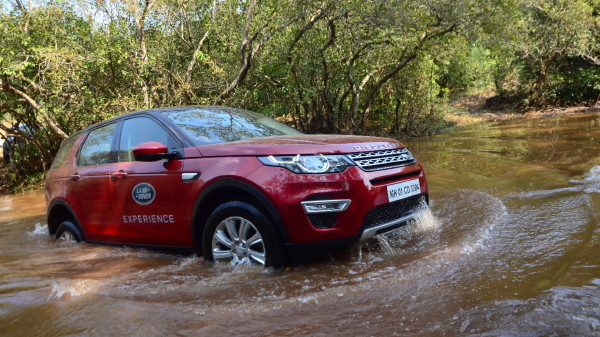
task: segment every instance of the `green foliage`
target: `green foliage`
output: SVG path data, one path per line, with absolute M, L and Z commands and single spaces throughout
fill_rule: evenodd
M 25 176 L 47 169 L 62 139 L 89 124 L 134 110 L 162 106 L 215 103 L 250 109 L 278 118 L 308 132 L 377 134 L 398 137 L 431 133 L 440 127 L 447 101 L 469 93 L 493 90 L 501 97 L 519 99 L 524 105 L 570 103 L 597 100 L 600 95 L 600 33 L 599 24 L 600 0 L 436 0 L 416 1 L 394 0 L 332 0 L 310 1 L 282 0 L 189 0 L 110 1 L 70 0 L 35 2 L 23 9 L 0 1 L 0 116 L 5 122 L 0 128 L 7 132 L 6 122 L 25 124 L 37 131 L 31 135 L 16 135 L 25 147 L 15 153 L 14 177 Z
M 440 77 L 439 84 L 445 88 L 451 99 L 457 99 L 465 95 L 473 93 L 486 93 L 494 90 L 493 71 L 497 65 L 495 60 L 492 56 L 491 51 L 483 46 L 470 44 L 466 40 L 456 40 L 455 46 L 452 50 L 454 54 L 438 61 Z
M 583 102 L 598 99 L 600 90 L 597 86 L 600 69 L 600 46 L 598 42 L 598 13 L 599 5 L 598 1 L 572 0 L 561 0 L 545 1 L 523 0 L 515 9 L 520 20 L 516 23 L 513 33 L 519 38 L 505 41 L 505 46 L 494 50 L 495 56 L 500 60 L 494 72 L 497 91 L 501 96 L 519 98 L 524 108 L 549 104 L 555 104 Z

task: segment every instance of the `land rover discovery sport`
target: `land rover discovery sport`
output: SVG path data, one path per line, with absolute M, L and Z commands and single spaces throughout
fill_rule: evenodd
M 375 137 L 339 135 L 307 135 L 274 120 L 253 112 L 223 107 L 189 106 L 145 110 L 123 115 L 88 127 L 64 141 L 48 173 L 46 184 L 47 213 L 49 232 L 56 237 L 89 242 L 137 246 L 174 247 L 193 251 L 207 260 L 224 261 L 232 264 L 255 263 L 267 266 L 280 266 L 302 257 L 320 255 L 341 250 L 408 223 L 428 200 L 428 189 L 422 166 L 402 144 L 395 140 Z

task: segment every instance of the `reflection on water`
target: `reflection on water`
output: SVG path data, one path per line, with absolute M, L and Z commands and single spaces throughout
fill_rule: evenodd
M 201 258 L 169 255 L 145 250 L 52 241 L 45 226 L 43 194 L 34 193 L 0 197 L 0 335 L 16 336 L 84 335 L 88 336 L 155 335 L 341 336 L 354 335 L 454 335 L 458 336 L 551 335 L 600 335 L 600 234 L 598 212 L 600 208 L 600 115 L 576 115 L 563 117 L 484 124 L 447 134 L 411 141 L 410 148 L 424 164 L 431 188 L 431 208 L 424 211 L 416 223 L 335 257 L 279 271 L 250 266 L 238 268 L 204 263 Z

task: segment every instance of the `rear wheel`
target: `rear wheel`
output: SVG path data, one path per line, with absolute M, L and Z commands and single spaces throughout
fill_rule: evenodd
M 66 241 L 75 242 L 83 242 L 83 237 L 79 229 L 73 222 L 69 221 L 63 221 L 59 226 L 56 232 L 55 237 L 56 240 L 62 239 Z
M 284 264 L 286 260 L 281 244 L 270 220 L 254 206 L 243 202 L 234 201 L 225 203 L 214 210 L 209 217 L 203 235 L 203 255 L 205 260 L 228 263 L 233 266 L 242 264 L 253 264 L 278 267 Z

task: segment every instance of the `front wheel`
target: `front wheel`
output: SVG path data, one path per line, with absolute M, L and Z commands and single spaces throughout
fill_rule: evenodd
M 286 259 L 280 242 L 270 220 L 254 206 L 243 202 L 234 201 L 225 203 L 214 210 L 209 217 L 203 235 L 203 255 L 205 260 L 226 262 L 233 266 L 243 264 L 254 264 L 277 267 L 285 264 Z
M 71 242 L 83 242 L 83 237 L 79 229 L 73 222 L 69 221 L 63 221 L 59 226 L 56 232 L 55 237 L 56 240 L 62 239 Z

